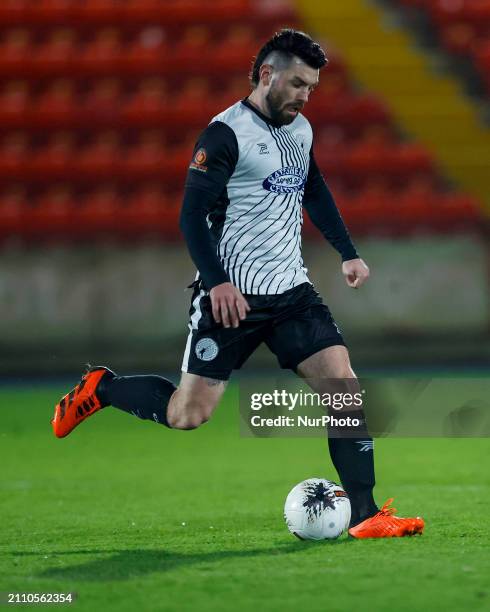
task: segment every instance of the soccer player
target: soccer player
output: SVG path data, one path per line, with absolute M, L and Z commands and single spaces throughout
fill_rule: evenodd
M 189 333 L 182 363 L 182 374 L 179 386 L 157 375 L 119 376 L 104 366 L 89 368 L 79 384 L 59 401 L 52 422 L 55 435 L 62 438 L 93 413 L 109 405 L 174 429 L 194 429 L 208 420 L 220 400 L 232 370 L 239 368 L 263 341 L 276 356 L 280 365 L 309 380 L 321 391 L 323 379 L 355 379 L 344 340 L 330 312 L 308 279 L 301 252 L 302 208 L 307 211 L 312 221 L 342 257 L 342 271 L 348 286 L 359 289 L 369 276 L 369 269 L 358 254 L 314 159 L 312 127 L 301 112 L 319 79 L 319 71 L 327 62 L 323 49 L 303 32 L 287 29 L 275 34 L 258 52 L 251 74 L 252 94 L 215 116 L 197 140 L 187 175 L 180 224 L 191 256 L 198 270 L 191 301 Z M 358 437 L 329 436 L 329 451 L 353 507 L 349 534 L 356 538 L 412 535 L 424 531 L 423 519 L 394 517 L 390 499 L 379 511 L 373 498 L 374 477 L 373 444 L 363 421 Z

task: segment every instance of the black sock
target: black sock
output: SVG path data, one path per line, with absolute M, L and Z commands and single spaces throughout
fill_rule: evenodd
M 362 419 L 363 426 L 356 428 L 329 428 L 329 449 L 332 461 L 338 473 L 343 486 L 350 499 L 351 505 L 351 516 L 350 527 L 354 526 L 370 516 L 374 515 L 378 510 L 373 497 L 373 490 L 375 483 L 374 461 L 373 454 L 373 441 L 367 430 L 363 413 L 342 413 L 338 417 L 343 418 L 348 417 Z
M 100 382 L 96 392 L 103 405 L 111 405 L 142 419 L 151 420 L 169 427 L 167 419 L 167 409 L 170 398 L 177 387 L 173 383 L 162 377 L 154 375 L 120 376 L 112 376 L 106 375 Z

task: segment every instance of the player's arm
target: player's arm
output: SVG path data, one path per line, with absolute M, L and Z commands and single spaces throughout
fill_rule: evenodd
M 234 132 L 223 122 L 214 122 L 207 127 L 197 141 L 185 184 L 183 203 L 180 218 L 180 227 L 184 235 L 191 257 L 199 271 L 204 287 L 210 291 L 213 314 L 215 321 L 227 327 L 238 327 L 239 321 L 244 319 L 249 308 L 248 304 L 239 290 L 231 282 L 219 258 L 207 221 L 207 216 L 224 190 L 230 177 L 234 170 L 238 156 L 238 148 Z
M 315 226 L 319 229 L 328 242 L 338 251 L 342 258 L 342 271 L 349 286 L 355 288 L 360 287 L 369 276 L 369 268 L 359 256 L 352 241 L 332 195 L 315 161 L 312 148 L 311 148 L 309 169 L 303 201 L 303 205 Z

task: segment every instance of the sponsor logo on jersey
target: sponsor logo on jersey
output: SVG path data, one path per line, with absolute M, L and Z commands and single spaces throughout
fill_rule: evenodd
M 195 349 L 195 353 L 198 359 L 205 361 L 210 361 L 214 359 L 217 355 L 219 351 L 217 343 L 213 339 L 209 338 L 201 338 L 197 343 Z
M 259 148 L 259 153 L 260 155 L 269 154 L 268 147 L 269 146 L 265 143 L 257 143 L 257 145 Z
M 193 160 L 190 165 L 190 168 L 196 170 L 203 172 L 207 172 L 208 168 L 204 165 L 207 159 L 207 154 L 205 148 L 200 148 L 195 154 Z
M 301 168 L 293 166 L 288 167 L 284 167 L 270 174 L 263 182 L 263 188 L 269 191 L 277 193 L 290 193 L 300 191 L 304 186 L 306 179 L 306 172 Z

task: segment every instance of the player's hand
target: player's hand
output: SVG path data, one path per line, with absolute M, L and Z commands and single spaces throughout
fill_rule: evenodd
M 369 278 L 370 272 L 368 267 L 362 259 L 359 258 L 343 262 L 342 267 L 342 272 L 349 287 L 357 289 Z
M 210 294 L 212 309 L 214 320 L 218 323 L 222 323 L 225 328 L 233 327 L 237 328 L 241 320 L 244 320 L 250 308 L 246 300 L 238 288 L 234 286 L 231 282 L 225 282 L 211 289 Z

